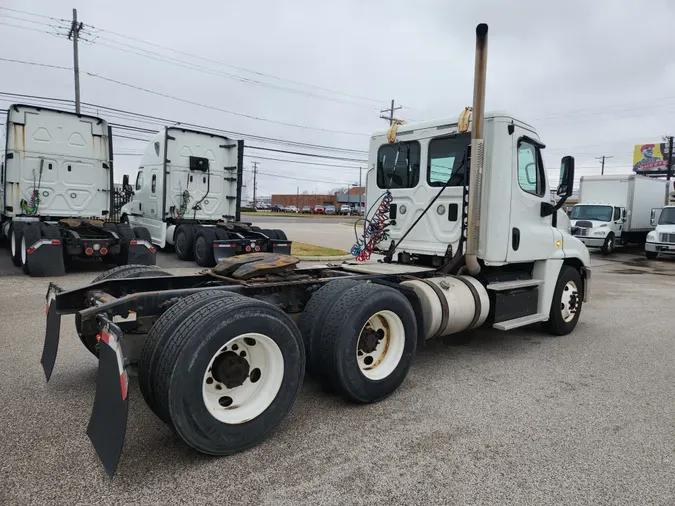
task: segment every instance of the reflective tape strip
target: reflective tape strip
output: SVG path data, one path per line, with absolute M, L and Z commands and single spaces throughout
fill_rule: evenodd
M 120 375 L 121 394 L 122 400 L 126 399 L 128 391 L 128 376 L 124 367 L 124 362 L 121 347 L 115 335 L 110 333 L 106 326 L 101 333 L 101 340 L 105 342 L 109 346 L 110 346 L 115 353 L 117 358 L 118 368 Z

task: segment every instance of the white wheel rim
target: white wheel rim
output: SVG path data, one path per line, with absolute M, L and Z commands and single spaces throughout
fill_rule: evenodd
M 203 401 L 210 414 L 220 422 L 228 424 L 241 424 L 256 418 L 270 406 L 280 389 L 284 374 L 284 360 L 279 346 L 268 336 L 256 333 L 247 333 L 233 338 L 220 348 L 210 361 L 202 380 L 202 389 Z
M 386 378 L 396 369 L 402 357 L 405 345 L 405 330 L 402 322 L 398 315 L 391 311 L 385 310 L 376 313 L 370 317 L 362 329 L 357 342 L 356 350 L 357 360 L 361 373 L 369 379 L 374 380 L 380 380 Z
M 561 314 L 565 322 L 570 323 L 568 322 L 572 321 L 577 313 L 579 302 L 579 293 L 577 285 L 572 281 L 568 281 L 563 289 L 561 300 Z
M 11 238 L 11 242 L 10 240 L 11 246 L 11 252 L 12 256 L 15 256 L 16 254 L 16 236 L 14 231 L 12 231 Z
M 21 244 L 21 257 L 22 265 L 25 265 L 27 262 L 27 257 L 26 244 L 25 237 L 22 237 Z

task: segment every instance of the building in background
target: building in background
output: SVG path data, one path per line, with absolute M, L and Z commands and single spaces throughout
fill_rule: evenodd
M 320 195 L 314 194 L 273 194 L 271 197 L 271 206 L 280 205 L 285 207 L 290 206 L 296 206 L 299 210 L 304 206 L 308 205 L 312 207 L 316 205 L 336 205 L 337 201 L 335 195 L 327 194 Z
M 351 207 L 365 206 L 366 198 L 365 187 L 351 187 L 347 193 L 343 193 L 337 194 L 336 198 L 338 205 L 347 204 Z

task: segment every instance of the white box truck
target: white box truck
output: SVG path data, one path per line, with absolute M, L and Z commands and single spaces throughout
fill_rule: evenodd
M 670 254 L 675 254 L 675 205 L 671 204 L 660 209 L 653 209 L 651 223 L 656 226 L 655 230 L 648 233 L 645 245 L 645 254 L 648 259 L 656 259 L 659 253 Z
M 261 252 L 290 253 L 291 244 L 283 231 L 264 229 L 240 222 L 244 143 L 220 135 L 178 127 L 167 127 L 156 134 L 146 148 L 138 170 L 132 200 L 122 207 L 121 220 L 148 229 L 152 243 L 158 247 L 174 246 L 177 256 L 182 260 L 195 260 L 199 266 L 211 267 L 224 258 L 242 253 Z
M 618 246 L 624 246 L 630 243 L 644 244 L 648 233 L 655 228 L 650 222 L 652 208 L 662 208 L 668 201 L 668 181 L 632 174 L 628 175 L 585 176 L 580 178 L 579 203 L 575 205 L 571 212 L 572 232 L 588 247 L 600 248 L 603 254 L 610 254 Z
M 0 173 L 0 238 L 9 240 L 12 262 L 32 276 L 56 276 L 65 274 L 65 268 L 74 257 L 102 260 L 107 263 L 122 265 L 130 263 L 147 265 L 155 263 L 155 249 L 149 241 L 148 231 L 142 228 L 133 229 L 126 225 L 115 223 L 111 220 L 116 198 L 113 177 L 112 136 L 107 122 L 98 117 L 28 105 L 15 104 L 8 108 L 4 151 Z

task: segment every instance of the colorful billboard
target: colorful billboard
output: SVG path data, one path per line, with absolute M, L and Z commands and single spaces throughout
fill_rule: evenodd
M 668 143 L 655 143 L 653 144 L 643 144 L 634 146 L 633 161 L 633 169 L 636 173 L 663 174 L 667 174 L 667 159 Z

